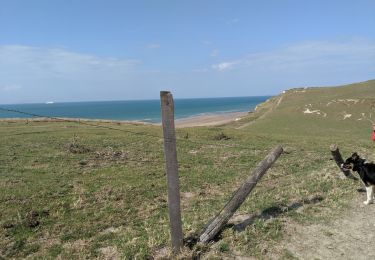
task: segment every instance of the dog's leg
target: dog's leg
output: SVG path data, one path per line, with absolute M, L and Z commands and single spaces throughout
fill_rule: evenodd
M 369 186 L 367 187 L 366 185 L 367 199 L 367 200 L 363 202 L 366 205 L 373 203 L 373 198 L 374 194 L 373 190 L 373 186 Z

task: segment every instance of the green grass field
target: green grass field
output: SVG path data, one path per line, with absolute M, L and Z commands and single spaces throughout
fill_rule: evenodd
M 34 258 L 112 258 L 141 259 L 157 257 L 169 252 L 169 233 L 162 133 L 160 127 L 117 123 L 94 123 L 121 130 L 104 129 L 76 123 L 20 121 L 0 121 L 0 259 L 29 257 Z M 177 130 L 177 143 L 181 189 L 183 226 L 185 237 L 199 233 L 207 222 L 221 209 L 241 182 L 275 145 L 282 144 L 286 151 L 258 184 L 235 216 L 247 216 L 248 220 L 228 225 L 214 242 L 205 247 L 198 245 L 184 249 L 182 256 L 187 258 L 197 255 L 217 259 L 235 254 L 255 256 L 261 258 L 272 252 L 287 258 L 288 252 L 277 252 L 277 246 L 291 222 L 310 223 L 331 218 L 346 206 L 357 194 L 358 182 L 340 178 L 340 172 L 331 159 L 329 145 L 337 142 L 344 157 L 348 157 L 353 150 L 370 159 L 375 160 L 375 147 L 370 139 L 372 118 L 375 114 L 375 80 L 361 83 L 339 87 L 299 89 L 290 90 L 258 107 L 256 111 L 240 121 L 222 127 L 196 127 Z M 219 138 L 222 134 L 228 136 L 227 140 Z

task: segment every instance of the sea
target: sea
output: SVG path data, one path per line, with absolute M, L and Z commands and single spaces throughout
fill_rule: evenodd
M 134 100 L 132 101 L 105 101 L 83 102 L 53 102 L 25 104 L 0 105 L 0 118 L 33 118 L 30 114 L 34 114 L 35 116 L 50 117 L 79 118 L 90 119 L 115 120 L 120 120 L 139 121 L 157 123 L 161 121 L 160 104 L 160 100 Z M 257 105 L 267 100 L 271 96 L 252 96 L 248 97 L 237 97 L 205 98 L 175 99 L 175 119 L 182 119 L 197 116 L 201 116 L 215 114 L 241 112 L 253 111 Z M 18 112 L 13 112 L 5 111 L 2 109 L 17 110 Z M 19 113 L 24 111 L 25 114 Z

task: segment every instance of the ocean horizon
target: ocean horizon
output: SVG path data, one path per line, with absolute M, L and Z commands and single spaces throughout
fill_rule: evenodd
M 144 122 L 157 123 L 161 122 L 160 107 L 160 100 L 139 100 L 117 101 L 94 101 L 72 102 L 54 102 L 21 104 L 8 104 L 0 105 L 0 108 L 12 110 L 48 117 L 78 118 L 87 119 L 112 120 L 140 121 Z M 197 98 L 175 99 L 175 119 L 182 119 L 197 116 L 226 113 L 245 112 L 253 111 L 257 105 L 267 100 L 270 96 L 250 96 L 246 97 L 231 97 L 209 98 Z M 0 109 L 0 118 L 32 118 L 33 116 L 20 113 L 5 111 Z

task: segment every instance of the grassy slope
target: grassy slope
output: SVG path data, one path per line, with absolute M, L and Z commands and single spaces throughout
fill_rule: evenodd
M 158 127 L 102 123 L 127 132 L 102 129 L 72 123 L 44 122 L 20 122 L 0 122 L 0 257 L 43 257 L 84 258 L 118 256 L 128 258 L 142 258 L 158 254 L 159 249 L 168 245 L 169 238 L 161 132 Z M 375 80 L 337 88 L 316 88 L 299 91 L 291 90 L 259 107 L 256 113 L 234 124 L 221 127 L 179 129 L 177 133 L 180 170 L 184 230 L 185 234 L 199 231 L 206 223 L 224 204 L 241 181 L 257 163 L 278 143 L 282 143 L 287 151 L 262 180 L 237 213 L 249 218 L 239 226 L 229 227 L 223 231 L 219 240 L 211 246 L 205 256 L 226 256 L 235 254 L 261 256 L 274 249 L 291 221 L 317 221 L 329 217 L 330 209 L 340 209 L 355 193 L 356 184 L 339 178 L 337 169 L 329 158 L 329 143 L 338 143 L 345 156 L 354 150 L 372 157 L 374 149 L 369 139 L 370 121 L 358 120 L 364 112 L 366 117 L 374 114 Z M 302 114 L 308 104 L 310 110 L 320 110 L 327 113 L 326 117 L 315 114 Z M 341 99 L 361 99 L 357 103 L 338 101 L 327 106 L 328 102 Z M 230 140 L 215 140 L 222 131 L 229 136 Z M 353 116 L 343 120 L 344 112 Z M 135 135 L 126 131 L 148 134 Z M 289 252 L 277 252 L 286 256 Z M 194 248 L 198 251 L 208 249 Z M 186 255 L 193 253 L 187 250 Z
M 258 108 L 256 113 L 243 120 L 245 121 L 260 117 L 262 119 L 248 125 L 245 123 L 237 122 L 238 126 L 253 132 L 281 135 L 303 136 L 307 139 L 316 137 L 334 140 L 345 145 L 345 140 L 339 140 L 344 137 L 348 138 L 352 135 L 359 139 L 367 142 L 371 131 L 371 121 L 375 123 L 375 80 L 338 87 L 312 88 L 302 89 L 292 89 L 272 99 Z M 313 113 L 304 113 L 308 108 L 309 111 L 317 111 L 321 114 Z

